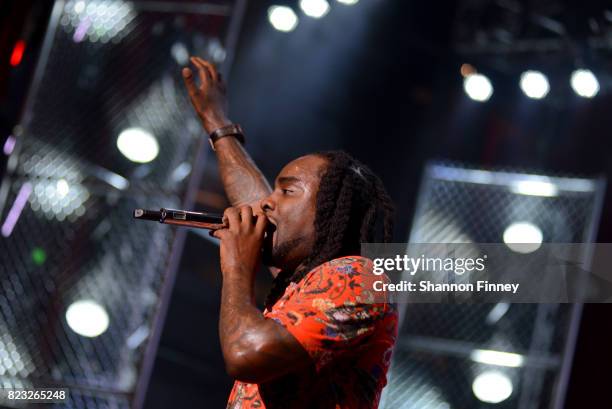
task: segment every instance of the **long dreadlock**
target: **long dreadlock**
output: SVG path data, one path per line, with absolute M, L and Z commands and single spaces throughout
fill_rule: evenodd
M 298 282 L 313 268 L 327 261 L 343 256 L 360 254 L 360 243 L 365 242 L 374 242 L 376 238 L 377 220 L 382 219 L 382 242 L 392 241 L 393 219 L 393 204 L 380 179 L 366 166 L 343 151 L 326 151 L 313 154 L 327 159 L 328 164 L 321 177 L 316 199 L 315 228 L 315 241 L 311 255 L 302 264 L 303 268 L 295 271 L 281 271 L 275 278 L 265 302 L 266 308 L 271 308 L 291 282 Z

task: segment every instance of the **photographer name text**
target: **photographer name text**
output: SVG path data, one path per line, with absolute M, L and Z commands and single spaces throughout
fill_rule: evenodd
M 516 283 L 494 283 L 484 280 L 478 281 L 474 283 L 436 283 L 426 280 L 418 282 L 401 281 L 397 283 L 387 283 L 381 280 L 373 281 L 373 290 L 379 292 L 511 292 L 515 295 L 519 288 L 520 284 Z

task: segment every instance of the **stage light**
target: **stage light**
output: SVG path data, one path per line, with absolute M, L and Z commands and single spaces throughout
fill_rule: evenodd
M 139 163 L 146 163 L 150 162 L 156 158 L 159 152 L 159 146 L 155 137 L 150 133 L 140 128 L 128 128 L 120 133 L 117 139 L 117 146 L 119 150 L 125 157 L 134 162 Z
M 70 186 L 69 185 L 65 179 L 61 179 L 57 181 L 56 186 L 56 191 L 58 195 L 59 198 L 63 198 L 68 194 L 70 190 Z
M 14 378 L 8 383 L 4 380 L 4 388 L 12 383 L 12 387 L 24 387 L 23 383 L 19 381 L 19 377 L 27 376 L 31 374 L 35 369 L 30 355 L 24 345 L 19 336 L 13 336 L 8 328 L 0 318 L 0 376 L 9 376 Z
M 13 135 L 9 135 L 6 140 L 3 147 L 3 151 L 5 155 L 9 156 L 13 151 L 16 144 L 16 139 Z
M 324 16 L 329 12 L 330 8 L 329 3 L 325 0 L 300 0 L 300 7 L 305 14 L 310 17 L 316 18 L 320 18 Z
M 150 330 L 146 325 L 142 325 L 135 330 L 126 340 L 126 345 L 131 349 L 136 349 L 147 339 L 150 334 Z
M 519 354 L 499 351 L 479 349 L 476 349 L 471 352 L 470 358 L 475 362 L 492 365 L 511 367 L 521 367 L 524 363 L 524 357 Z
M 481 74 L 472 74 L 465 77 L 463 83 L 466 94 L 472 99 L 476 101 L 483 102 L 488 100 L 491 96 L 493 92 L 493 88 L 491 83 L 489 79 L 485 76 Z
M 480 401 L 488 403 L 499 403 L 507 399 L 512 395 L 513 389 L 512 383 L 508 376 L 498 371 L 487 371 L 478 375 L 474 380 L 472 386 L 473 393 Z
M 173 58 L 178 64 L 182 66 L 186 65 L 189 61 L 189 52 L 186 46 L 181 42 L 175 42 L 171 48 L 171 54 Z
M 122 176 L 110 171 L 107 169 L 97 166 L 93 166 L 89 169 L 93 175 L 111 186 L 119 190 L 125 190 L 129 187 L 130 183 L 127 179 Z
M 32 192 L 32 188 L 31 184 L 26 182 L 22 185 L 4 222 L 1 228 L 1 232 L 2 236 L 6 237 L 10 236 Z
M 26 44 L 23 40 L 18 40 L 15 44 L 11 54 L 10 61 L 11 66 L 15 66 L 19 65 L 22 60 L 23 55 L 25 50 Z
M 46 260 L 47 256 L 45 250 L 39 247 L 36 247 L 32 250 L 31 255 L 32 261 L 38 266 L 40 266 L 44 264 Z
M 109 323 L 109 318 L 105 309 L 99 304 L 92 300 L 79 300 L 70 305 L 66 312 L 66 319 L 69 326 L 76 333 L 85 337 L 97 337 L 107 330 Z
M 547 197 L 553 197 L 558 195 L 558 189 L 556 185 L 552 183 L 543 181 L 538 181 L 527 180 L 523 181 L 519 181 L 515 183 L 511 187 L 511 191 L 518 194 Z
M 88 189 L 82 184 L 71 180 L 70 185 L 67 180 L 62 178 L 55 182 L 51 180 L 42 179 L 34 181 L 33 192 L 29 199 L 31 207 L 33 211 L 42 213 L 46 218 L 50 220 L 54 218 L 60 221 L 64 221 L 67 217 L 69 221 L 73 222 L 85 214 L 85 204 L 90 196 Z M 40 161 L 43 168 L 52 165 L 44 159 Z M 73 175 L 75 181 L 82 177 Z
M 132 4 L 128 2 L 120 0 L 116 0 L 111 2 L 98 0 L 91 0 L 86 2 L 82 0 L 77 1 L 69 0 L 64 7 L 65 12 L 60 22 L 61 25 L 67 33 L 73 32 L 73 42 L 80 43 L 86 39 L 92 42 L 99 41 L 103 43 L 111 41 L 117 42 L 127 35 L 130 30 L 129 26 L 136 17 L 136 13 Z
M 290 7 L 282 6 L 271 6 L 268 10 L 268 18 L 270 23 L 276 30 L 284 32 L 289 32 L 295 29 L 298 23 L 298 18 L 296 14 Z
M 211 59 L 215 62 L 220 64 L 225 60 L 227 56 L 227 52 L 226 50 L 218 38 L 213 38 L 208 41 L 207 52 Z
M 352 5 L 357 4 L 359 0 L 337 0 L 339 3 L 347 5 Z
M 190 163 L 188 162 L 182 162 L 181 164 L 176 167 L 173 171 L 171 175 L 172 180 L 177 183 L 181 182 L 191 173 L 192 167 Z
M 578 96 L 587 98 L 591 98 L 598 94 L 600 88 L 599 83 L 596 77 L 590 70 L 584 69 L 578 69 L 572 73 L 570 82 L 571 86 Z
M 485 320 L 488 325 L 493 325 L 500 321 L 501 318 L 505 316 L 508 311 L 510 307 L 510 304 L 506 302 L 499 302 L 491 309 Z
M 542 72 L 530 70 L 523 73 L 520 78 L 520 87 L 525 94 L 530 98 L 537 99 L 541 99 L 545 97 L 548 93 L 550 89 L 549 83 L 547 78 Z
M 543 235 L 541 229 L 532 223 L 524 222 L 520 222 L 516 223 L 513 223 L 504 230 L 503 237 L 504 243 L 512 250 L 519 253 L 530 253 L 537 250 L 542 245 Z
M 78 0 L 74 6 L 74 12 L 78 14 L 82 13 L 85 9 L 85 1 L 82 0 Z

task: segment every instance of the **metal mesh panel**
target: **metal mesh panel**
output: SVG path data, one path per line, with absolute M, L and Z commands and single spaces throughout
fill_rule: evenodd
M 562 376 L 571 361 L 571 341 L 577 324 L 578 308 L 567 304 L 498 304 L 414 304 L 402 305 L 400 333 L 381 406 L 385 408 L 479 408 L 486 404 L 475 396 L 473 381 L 481 374 L 500 374 L 511 383 L 511 394 L 495 406 L 501 408 L 550 408 L 562 401 Z M 472 243 L 476 249 L 479 243 L 501 243 L 506 228 L 514 222 L 527 222 L 539 227 L 544 242 L 588 242 L 592 240 L 597 217 L 601 204 L 602 181 L 586 179 L 550 177 L 517 173 L 483 171 L 452 165 L 431 164 L 426 169 L 417 206 L 417 211 L 410 236 L 413 243 Z M 520 362 L 510 365 L 481 361 L 483 351 L 507 352 Z M 496 384 L 488 384 L 489 389 L 495 388 Z
M 489 406 L 482 402 L 476 402 L 472 390 L 472 378 L 487 371 L 485 365 L 477 364 L 463 357 L 447 355 L 436 352 L 398 350 L 390 373 L 405 380 L 402 388 L 396 387 L 392 388 L 386 393 L 384 406 L 396 409 L 423 408 L 447 409 L 452 408 L 480 408 Z M 524 381 L 520 370 L 516 368 L 504 368 L 500 369 L 515 383 L 515 388 L 520 390 L 523 386 Z M 509 399 L 495 405 L 495 407 L 506 408 L 520 407 L 521 395 L 515 393 Z M 549 390 L 554 379 L 554 371 L 540 370 L 537 376 Z
M 189 178 L 201 141 L 201 128 L 192 111 L 179 72 L 191 53 L 222 63 L 227 53 L 223 43 L 229 29 L 231 2 L 189 3 L 102 1 L 56 2 L 40 64 L 14 152 L 0 191 L 0 214 L 3 232 L 0 238 L 0 384 L 15 387 L 54 385 L 70 387 L 69 401 L 61 407 L 128 408 L 141 372 L 143 357 L 160 303 L 160 295 L 170 273 L 169 260 L 177 236 L 175 228 L 147 222 L 136 222 L 130 217 L 134 208 L 182 207 L 187 191 Z M 149 163 L 136 163 L 123 156 L 115 143 L 122 130 L 138 127 L 153 134 L 160 148 L 157 157 Z M 66 313 L 76 301 L 92 301 L 103 308 L 108 318 L 108 327 L 100 336 L 88 337 L 74 332 Z

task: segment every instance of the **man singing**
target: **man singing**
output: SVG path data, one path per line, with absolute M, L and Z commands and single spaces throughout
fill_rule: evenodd
M 227 371 L 235 380 L 227 408 L 347 408 L 354 409 L 377 408 L 397 333 L 397 309 L 378 294 L 373 294 L 372 283 L 382 277 L 372 274 L 372 260 L 360 256 L 360 242 L 375 242 L 377 220 L 382 220 L 383 241 L 390 242 L 392 231 L 392 204 L 380 179 L 365 166 L 344 152 L 325 152 L 306 155 L 287 164 L 276 178 L 273 190 L 243 147 L 244 137 L 240 128 L 229 121 L 226 114 L 225 88 L 219 74 L 211 64 L 195 56 L 191 59 L 201 83 L 196 85 L 192 69 L 184 68 L 182 72 L 191 101 L 209 135 L 218 159 L 222 181 L 232 206 L 225 211 L 224 217 L 228 227 L 215 232 L 214 236 L 220 239 L 220 261 L 223 280 L 219 330 L 222 349 Z M 254 298 L 254 280 L 261 259 L 271 269 L 274 279 L 263 313 L 257 308 Z

